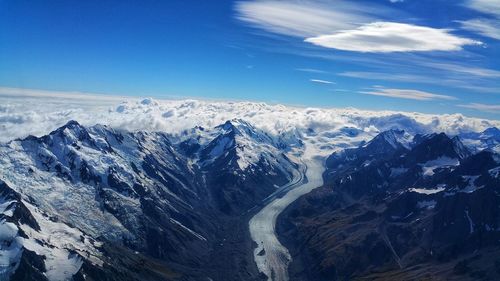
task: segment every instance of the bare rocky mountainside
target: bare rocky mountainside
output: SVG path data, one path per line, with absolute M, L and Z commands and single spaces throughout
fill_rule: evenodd
M 83 126 L 74 120 L 42 137 L 31 136 L 0 144 L 0 280 L 96 280 L 110 281 L 163 280 L 341 280 L 361 278 L 374 279 L 497 279 L 500 275 L 500 247 L 499 187 L 500 158 L 497 152 L 500 139 L 498 129 L 492 128 L 480 133 L 467 133 L 451 136 L 441 133 L 419 134 L 414 130 L 365 131 L 350 127 L 340 128 L 336 134 L 325 135 L 313 129 L 270 134 L 241 119 L 233 119 L 211 128 L 198 127 L 175 134 L 146 131 L 128 131 L 103 125 Z
M 498 280 L 500 276 L 500 209 L 499 178 L 500 156 L 491 149 L 473 152 L 462 143 L 459 137 L 449 137 L 445 133 L 410 136 L 403 131 L 392 130 L 381 133 L 365 145 L 332 154 L 326 161 L 325 184 L 297 201 L 282 214 L 278 230 L 293 258 L 290 268 L 290 280 Z M 488 142 L 495 146 L 498 139 L 498 129 L 490 129 L 479 136 L 489 135 Z

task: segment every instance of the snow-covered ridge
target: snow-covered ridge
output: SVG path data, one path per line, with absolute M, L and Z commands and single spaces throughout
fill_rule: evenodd
M 284 152 L 296 146 L 297 140 L 293 139 L 286 143 L 277 136 L 271 136 L 266 132 L 256 128 L 246 121 L 239 119 L 234 119 L 226 122 L 203 136 L 199 143 L 203 146 L 200 150 L 203 158 L 205 159 L 203 165 L 209 164 L 226 155 L 232 151 L 236 154 L 238 168 L 244 170 L 250 167 L 258 164 L 258 162 L 263 161 L 275 167 L 282 167 L 287 161 L 283 159 Z M 290 170 L 290 167 L 283 167 Z M 203 140 L 208 138 L 212 139 Z
M 217 127 L 205 129 L 198 127 L 174 136 L 163 132 L 129 132 L 102 125 L 84 127 L 74 120 L 40 138 L 32 136 L 0 144 L 0 180 L 4 181 L 22 196 L 22 200 L 39 224 L 39 229 L 24 225 L 18 226 L 0 217 L 0 227 L 5 236 L 0 237 L 2 241 L 8 241 L 12 248 L 1 250 L 5 259 L 0 261 L 0 271 L 7 275 L 15 269 L 9 266 L 19 260 L 20 253 L 25 249 L 44 257 L 47 270 L 44 274 L 51 280 L 67 280 L 80 269 L 84 260 L 100 265 L 100 241 L 110 241 L 118 243 L 123 239 L 139 248 L 143 245 L 144 219 L 147 211 L 146 201 L 151 201 L 161 214 L 167 217 L 168 230 L 180 232 L 199 243 L 207 243 L 206 233 L 200 232 L 196 225 L 185 224 L 176 218 L 194 212 L 194 204 L 202 204 L 198 191 L 199 185 L 195 180 L 200 173 L 216 173 L 230 166 L 232 160 L 238 169 L 230 170 L 243 179 L 258 169 L 262 173 L 274 173 L 289 179 L 296 168 L 294 163 L 285 156 L 286 149 L 295 145 L 296 140 L 288 144 L 277 136 L 271 136 L 242 120 L 231 120 Z M 11 200 L 1 197 L 0 210 L 2 216 L 12 215 Z M 17 236 L 20 230 L 29 237 L 22 239 Z M 219 161 L 214 168 L 208 164 Z

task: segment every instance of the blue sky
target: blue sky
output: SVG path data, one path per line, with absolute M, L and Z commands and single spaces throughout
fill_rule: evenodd
M 339 0 L 263 1 L 48 1 L 0 0 L 0 87 L 7 87 L 161 97 L 178 97 L 247 100 L 310 106 L 398 110 L 431 113 L 455 113 L 496 119 L 500 118 L 500 0 L 399 0 L 345 1 Z

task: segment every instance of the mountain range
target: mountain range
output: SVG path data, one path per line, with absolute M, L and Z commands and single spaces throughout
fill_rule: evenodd
M 442 133 L 419 134 L 410 127 L 369 132 L 352 127 L 344 127 L 335 134 L 326 136 L 316 129 L 293 130 L 276 134 L 260 129 L 243 119 L 232 119 L 213 127 L 198 126 L 178 133 L 127 130 L 105 125 L 84 126 L 73 120 L 44 136 L 30 136 L 0 144 L 0 280 L 272 280 L 255 265 L 255 256 L 267 256 L 264 250 L 254 255 L 257 241 L 252 241 L 248 228 L 250 219 L 271 202 L 308 183 L 306 159 L 319 158 L 324 163 L 323 184 L 290 204 L 277 218 L 277 237 L 290 253 L 289 280 L 402 279 L 453 278 L 499 278 L 500 266 L 498 247 L 500 225 L 498 194 L 500 163 L 499 151 L 500 133 L 494 126 L 482 132 L 464 132 L 453 136 Z
M 499 155 L 490 147 L 475 154 L 461 142 L 460 137 L 450 137 L 443 133 L 409 136 L 405 132 L 392 130 L 381 133 L 365 145 L 332 154 L 326 161 L 325 184 L 292 204 L 281 216 L 279 233 L 292 253 L 291 280 L 493 280 L 498 279 L 500 272 L 500 248 L 498 244 L 500 234 Z M 486 142 L 495 147 L 496 143 L 492 140 Z M 477 135 L 482 137 L 492 130 Z

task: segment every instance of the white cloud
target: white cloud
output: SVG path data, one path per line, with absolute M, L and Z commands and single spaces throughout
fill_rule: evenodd
M 494 113 L 500 113 L 500 105 L 496 105 L 477 103 L 471 103 L 469 104 L 465 104 L 457 105 L 460 107 L 472 109 L 485 112 Z
M 476 79 L 477 77 L 472 76 L 472 72 L 475 75 L 479 74 L 483 75 L 490 75 L 486 77 L 494 77 L 496 74 L 494 70 L 489 70 L 493 72 L 486 71 L 486 69 L 476 68 L 472 68 L 467 72 L 464 68 L 461 72 L 465 74 L 457 76 L 444 73 L 437 74 L 432 72 L 420 74 L 405 73 L 379 72 L 347 71 L 338 73 L 338 75 L 346 77 L 375 80 L 395 81 L 400 82 L 422 83 L 442 86 L 444 84 L 449 87 L 471 90 L 476 92 L 491 93 L 499 93 L 500 88 L 495 85 Z M 445 69 L 445 65 L 440 66 L 442 70 L 446 70 L 450 73 L 455 71 L 450 69 Z M 437 69 L 437 66 L 432 67 Z
M 433 77 L 421 75 L 414 74 L 396 73 L 374 72 L 360 71 L 346 71 L 344 72 L 338 73 L 338 75 L 346 77 L 374 80 L 396 81 L 401 82 L 426 83 L 431 84 L 438 84 L 442 83 L 442 79 L 440 79 Z
M 417 100 L 421 101 L 440 100 L 456 100 L 457 98 L 451 96 L 431 93 L 423 91 L 416 90 L 410 89 L 392 89 L 378 88 L 371 91 L 365 91 L 360 93 L 370 95 L 381 96 L 393 98 L 406 99 Z
M 289 1 L 262 0 L 258 1 L 253 1 L 237 2 L 235 7 L 237 12 L 237 18 L 242 21 L 271 32 L 281 34 L 300 37 L 309 37 L 329 33 L 333 31 L 352 28 L 360 24 L 371 21 L 374 18 L 367 12 L 382 13 L 378 8 L 372 7 L 368 9 L 364 6 L 346 1 L 337 1 L 334 5 L 318 1 Z
M 458 21 L 461 25 L 463 29 L 477 33 L 483 36 L 488 37 L 495 39 L 500 40 L 500 19 L 472 19 L 470 20 L 462 21 Z
M 322 47 L 359 52 L 400 52 L 423 51 L 452 51 L 461 50 L 464 45 L 480 44 L 480 42 L 454 35 L 447 29 L 439 29 L 402 23 L 391 22 L 386 20 L 401 12 L 386 6 L 369 3 L 360 4 L 355 1 L 293 0 L 288 1 L 270 0 L 255 0 L 253 1 L 238 1 L 235 6 L 236 18 L 246 23 L 269 32 L 302 38 L 306 41 Z M 388 0 L 393 3 L 402 2 L 404 0 Z
M 314 83 L 327 84 L 335 84 L 334 82 L 326 80 L 316 79 L 310 79 L 310 81 Z
M 450 72 L 456 72 L 479 77 L 490 78 L 500 78 L 500 71 L 492 69 L 475 67 L 456 64 L 449 63 L 431 62 L 420 62 L 421 65 L 437 69 L 444 70 Z
M 469 8 L 475 10 L 484 14 L 490 17 L 489 19 L 485 17 L 461 21 L 457 21 L 462 24 L 462 29 L 474 32 L 483 36 L 488 37 L 495 39 L 500 40 L 500 1 L 496 0 L 466 0 L 464 4 Z
M 469 39 L 456 36 L 450 33 L 449 29 L 439 29 L 428 27 L 401 23 L 387 22 L 375 22 L 358 27 L 359 28 L 341 31 L 333 34 L 307 38 L 305 41 L 323 47 L 347 51 L 379 53 L 400 52 L 425 51 L 454 51 L 461 50 L 464 45 L 482 44 L 480 42 Z
M 494 15 L 495 16 L 500 17 L 500 1 L 496 0 L 468 0 L 466 1 L 466 5 L 470 8 L 486 14 Z
M 251 102 L 224 102 L 189 100 L 145 100 L 129 97 L 123 102 L 110 105 L 109 100 L 116 98 L 89 100 L 73 99 L 71 93 L 55 92 L 53 96 L 47 90 L 42 97 L 16 97 L 0 95 L 0 141 L 7 141 L 14 138 L 24 137 L 30 134 L 39 136 L 46 134 L 71 120 L 75 120 L 86 126 L 97 124 L 109 125 L 118 129 L 122 128 L 131 131 L 162 131 L 174 134 L 196 126 L 214 127 L 234 118 L 241 118 L 272 134 L 287 132 L 296 132 L 303 133 L 312 128 L 318 135 L 317 141 L 326 146 L 334 140 L 330 136 L 337 136 L 340 129 L 344 127 L 353 127 L 363 131 L 375 129 L 381 131 L 391 128 L 402 128 L 416 132 L 442 131 L 452 133 L 475 130 L 479 131 L 492 126 L 500 126 L 500 122 L 466 117 L 459 114 L 441 115 L 388 111 L 373 111 L 348 108 L 307 108 Z
M 309 68 L 297 68 L 294 70 L 298 71 L 310 73 L 321 74 L 332 74 L 329 72 L 317 69 Z

